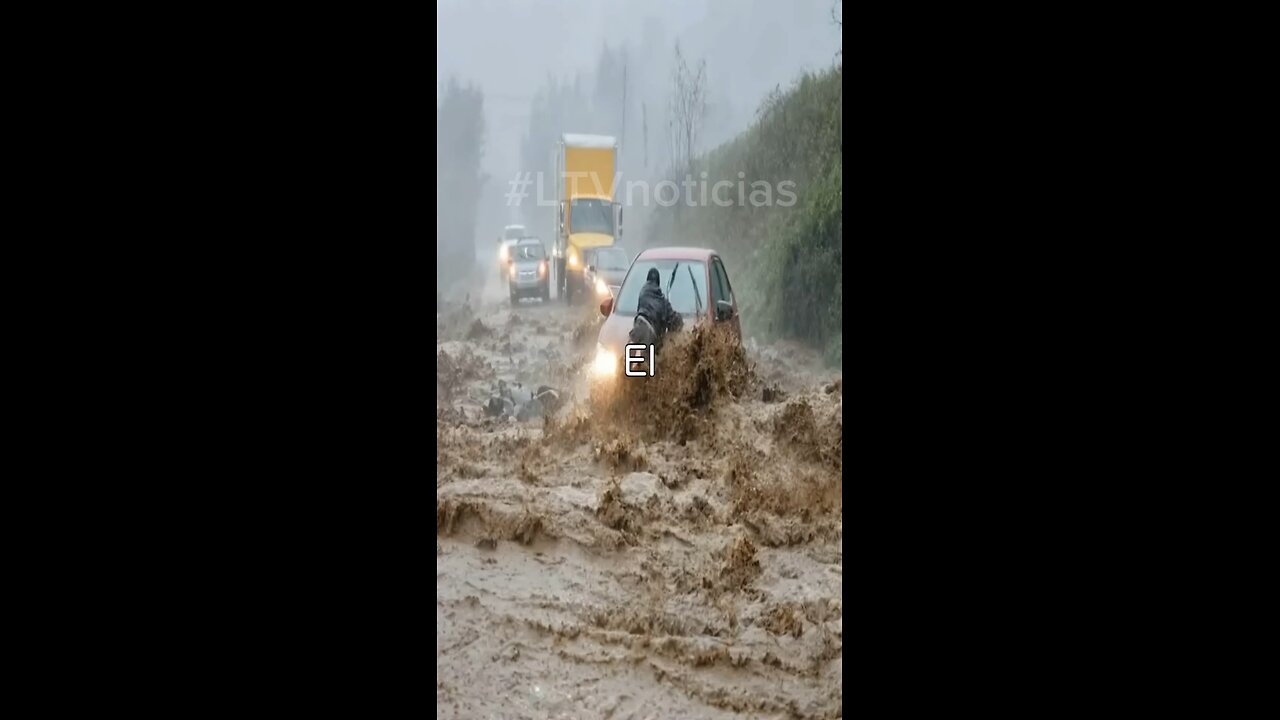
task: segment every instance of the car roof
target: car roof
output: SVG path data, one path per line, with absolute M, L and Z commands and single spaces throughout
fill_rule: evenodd
M 635 260 L 707 260 L 713 256 L 720 255 L 717 251 L 708 248 L 686 247 L 660 247 L 643 250 Z
M 539 237 L 531 236 L 527 236 L 518 239 L 517 242 L 519 244 L 531 244 L 536 243 L 541 244 L 542 242 Z

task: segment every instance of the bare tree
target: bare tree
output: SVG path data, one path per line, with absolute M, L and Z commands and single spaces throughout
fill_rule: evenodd
M 706 60 L 699 60 L 695 71 L 688 66 L 677 42 L 675 46 L 675 59 L 673 73 L 673 85 L 668 128 L 669 134 L 672 170 L 687 171 L 692 169 L 692 163 L 697 151 L 697 144 L 707 108 Z
M 831 9 L 831 16 L 833 24 L 838 28 L 842 36 L 842 3 L 838 0 L 834 0 Z M 842 47 L 836 54 L 835 57 L 842 60 Z

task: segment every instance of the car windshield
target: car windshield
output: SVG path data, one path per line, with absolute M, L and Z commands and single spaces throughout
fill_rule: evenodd
M 607 271 L 626 270 L 630 261 L 625 251 L 615 247 L 601 249 L 596 252 L 595 263 L 597 269 Z
M 570 209 L 570 233 L 577 233 L 591 232 L 604 234 L 612 236 L 614 232 L 614 211 L 612 203 L 605 200 L 595 199 L 579 199 L 572 202 Z
M 514 257 L 518 260 L 537 260 L 544 257 L 543 248 L 540 243 L 522 243 L 514 247 Z
M 526 232 L 525 228 L 522 226 L 512 226 L 504 229 L 503 240 L 511 240 L 518 239 L 524 236 Z
M 618 297 L 617 313 L 627 315 L 636 315 L 641 288 L 645 282 L 649 269 L 657 267 L 660 274 L 660 287 L 673 308 L 685 317 L 694 317 L 704 310 L 707 302 L 706 271 L 705 264 L 699 261 L 675 260 L 637 260 L 628 273 Z

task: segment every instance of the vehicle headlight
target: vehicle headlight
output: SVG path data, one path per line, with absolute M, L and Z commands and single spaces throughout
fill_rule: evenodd
M 516 265 L 512 264 L 509 271 L 510 278 L 514 280 L 517 274 L 517 270 Z
M 500 260 L 505 261 L 509 258 L 508 251 L 508 247 L 504 244 L 500 249 Z
M 618 365 L 618 359 L 616 355 L 608 350 L 602 345 L 598 344 L 595 358 L 592 364 L 592 374 L 597 377 L 611 377 L 615 375 Z
M 577 252 L 571 249 L 568 254 L 568 267 L 577 267 L 579 261 Z
M 610 293 L 609 289 L 602 279 L 596 277 L 595 286 L 597 294 L 602 297 L 609 295 Z

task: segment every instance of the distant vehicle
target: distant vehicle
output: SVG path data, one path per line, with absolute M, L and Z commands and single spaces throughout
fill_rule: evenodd
M 576 296 L 597 297 L 593 287 L 587 284 L 585 254 L 591 250 L 615 245 L 622 232 L 622 205 L 616 200 L 619 147 L 617 137 L 568 133 L 562 135 L 556 146 L 557 177 L 563 177 L 565 182 L 555 181 L 557 204 L 557 232 L 552 250 L 557 294 L 567 303 L 572 303 Z
M 509 271 L 510 253 L 510 247 L 521 238 L 529 236 L 529 234 L 523 225 L 507 225 L 498 238 L 498 262 L 500 279 L 506 279 Z
M 586 264 L 584 274 L 587 286 L 593 290 L 598 300 L 616 294 L 622 283 L 632 258 L 623 247 L 615 245 L 611 247 L 597 248 L 586 252 L 584 258 Z
M 686 329 L 703 322 L 722 323 L 729 327 L 735 338 L 741 343 L 741 331 L 737 303 L 721 258 L 715 250 L 703 248 L 667 247 L 646 249 L 632 262 L 619 291 L 601 302 L 599 310 L 606 319 L 599 332 L 596 357 L 592 365 L 592 374 L 598 378 L 611 378 L 620 375 L 623 350 L 628 341 L 636 313 L 641 289 L 651 268 L 657 268 L 660 274 L 662 291 L 675 310 L 683 316 Z
M 516 305 L 521 297 L 530 296 L 540 297 L 544 302 L 550 300 L 550 278 L 546 250 L 542 241 L 535 237 L 527 237 L 517 240 L 510 248 L 509 255 L 508 282 L 511 305 Z

